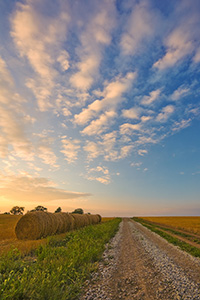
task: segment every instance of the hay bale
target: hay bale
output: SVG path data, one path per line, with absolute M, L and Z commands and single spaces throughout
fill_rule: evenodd
M 102 219 L 101 215 L 97 214 L 97 215 L 99 218 L 99 224 L 102 220 Z
M 77 214 L 61 213 L 63 212 L 57 213 L 51 213 L 40 211 L 36 211 L 34 212 L 30 212 L 20 218 L 15 228 L 15 232 L 18 239 L 25 240 L 34 240 L 42 238 L 51 235 L 67 232 L 71 230 L 76 229 L 92 224 L 96 224 L 100 222 L 99 215 Z
M 48 228 L 49 218 L 47 213 L 40 211 L 36 212 L 31 212 L 21 217 L 17 224 L 16 223 L 15 231 L 17 238 L 20 239 L 25 240 L 23 239 L 35 240 L 45 236 L 48 234 L 47 230 Z
M 72 216 L 71 216 L 67 213 L 50 213 L 46 212 L 39 211 L 35 212 L 31 212 L 21 217 L 21 218 L 18 222 L 15 228 L 15 232 L 18 239 L 24 240 L 25 239 L 34 240 L 42 238 L 47 236 L 66 232 L 73 229 L 74 227 L 74 220 Z
M 62 233 L 72 230 L 74 227 L 74 220 L 72 216 L 68 213 L 64 213 L 60 212 L 61 213 L 56 213 L 55 215 L 59 221 L 59 225 L 58 228 L 57 233 Z
M 85 215 L 87 214 L 71 214 L 71 215 L 74 219 L 74 229 L 78 229 L 85 226 L 86 226 L 90 224 L 89 222 L 89 218 Z
M 98 224 L 99 223 L 99 219 L 98 215 L 90 215 L 91 217 L 92 224 Z

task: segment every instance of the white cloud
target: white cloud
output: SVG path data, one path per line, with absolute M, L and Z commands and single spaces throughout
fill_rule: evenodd
M 139 119 L 140 114 L 141 110 L 141 108 L 135 107 L 134 107 L 130 109 L 123 109 L 122 111 L 122 115 L 124 118 L 135 119 Z
M 191 56 L 194 55 L 193 61 L 198 63 L 199 59 L 199 54 L 198 50 L 199 46 L 199 36 L 200 32 L 199 25 L 199 13 L 198 9 L 195 9 L 195 5 L 191 3 L 191 7 L 183 7 L 177 10 L 178 13 L 177 18 L 177 25 L 169 34 L 164 40 L 164 45 L 166 48 L 166 54 L 154 63 L 153 67 L 157 68 L 161 70 L 172 67 L 177 63 L 182 60 L 187 56 Z M 181 12 L 181 17 L 179 16 Z M 194 56 L 195 51 L 196 53 Z
M 82 134 L 91 136 L 92 135 L 99 135 L 103 132 L 107 130 L 108 126 L 112 120 L 113 119 L 118 115 L 113 111 L 108 111 L 103 114 L 97 119 L 92 121 L 89 125 L 82 130 Z
M 100 64 L 102 58 L 102 54 L 104 47 L 110 44 L 111 38 L 111 32 L 115 25 L 115 6 L 113 1 L 101 1 L 97 7 L 97 12 L 87 24 L 86 30 L 83 33 L 81 37 L 81 45 L 77 51 L 81 60 L 77 64 L 77 72 L 71 76 L 70 81 L 73 86 L 78 89 L 85 91 L 89 89 L 92 85 L 94 81 L 97 77 Z
M 161 112 L 161 114 L 160 112 L 156 118 L 156 121 L 160 122 L 164 122 L 168 120 L 168 119 L 174 111 L 175 109 L 173 105 L 169 105 L 165 107 L 164 107 Z
M 125 123 L 121 125 L 120 128 L 120 134 L 125 135 L 123 134 L 132 135 L 134 131 L 140 131 L 141 129 L 141 125 L 140 123 L 136 124 Z
M 160 95 L 161 91 L 162 90 L 159 89 L 155 90 L 151 92 L 150 92 L 149 96 L 144 96 L 141 101 L 141 104 L 146 105 L 148 105 L 152 103 L 156 100 L 157 100 Z
M 88 159 L 91 160 L 92 160 L 97 157 L 101 155 L 102 154 L 102 150 L 98 144 L 99 143 L 97 143 L 93 141 L 87 141 L 85 146 L 83 148 L 86 153 L 87 151 Z
M 62 71 L 66 71 L 68 70 L 70 66 L 69 59 L 69 55 L 67 51 L 66 50 L 62 50 L 58 58 L 57 59 L 57 60 L 60 64 Z
M 38 101 L 39 108 L 43 111 L 51 107 L 50 102 L 51 95 L 54 88 L 54 81 L 58 74 L 54 66 L 55 62 L 57 61 L 61 64 L 62 70 L 67 69 L 67 52 L 61 49 L 61 45 L 66 37 L 67 27 L 70 18 L 68 12 L 61 9 L 57 17 L 53 17 L 47 16 L 41 13 L 37 6 L 37 2 L 31 1 L 27 1 L 23 4 L 18 2 L 16 11 L 13 14 L 10 20 L 11 24 L 11 35 L 19 52 L 22 57 L 26 57 L 35 72 L 40 78 L 37 77 L 27 80 L 27 86 L 32 89 Z
M 140 46 L 143 41 L 147 40 L 153 36 L 155 29 L 155 28 L 157 21 L 157 17 L 154 11 L 150 9 L 149 4 L 148 6 L 148 1 L 140 1 L 140 3 L 133 5 L 133 9 L 127 23 L 127 27 L 125 31 L 122 36 L 120 44 L 122 49 L 123 54 L 128 55 L 134 55 Z
M 106 167 L 102 166 L 98 166 L 95 168 L 88 168 L 87 171 L 87 175 L 85 176 L 88 180 L 93 181 L 97 181 L 103 184 L 107 184 L 106 185 L 110 183 L 111 182 L 111 178 L 109 172 L 109 171 Z M 102 173 L 101 177 L 100 175 L 99 177 L 99 173 Z M 95 175 L 90 175 L 91 173 Z
M 150 116 L 142 116 L 141 119 L 142 122 L 146 122 L 152 119 L 152 117 Z
M 8 149 L 10 145 L 14 151 L 15 155 L 24 159 L 29 160 L 33 160 L 33 152 L 32 145 L 30 141 L 25 134 L 25 130 L 26 126 L 34 122 L 34 118 L 27 114 L 23 105 L 26 101 L 15 92 L 15 87 L 14 82 L 7 68 L 5 61 L 0 57 L 0 116 L 1 114 L 0 123 L 1 136 L 0 139 L 0 157 L 6 157 L 9 153 Z
M 139 155 L 142 156 L 143 156 L 148 153 L 148 151 L 144 149 L 139 149 L 138 152 Z
M 172 132 L 173 130 L 173 132 L 178 131 L 187 127 L 190 126 L 191 122 L 191 119 L 187 119 L 189 120 L 183 120 L 179 122 L 178 121 L 173 124 Z
M 142 164 L 142 162 L 134 162 L 129 165 L 132 167 L 140 167 Z
M 137 73 L 133 72 L 129 72 L 124 76 L 118 76 L 112 81 L 106 84 L 102 94 L 104 98 L 101 100 L 96 100 L 86 108 L 82 110 L 81 114 L 76 114 L 74 118 L 76 123 L 80 125 L 84 125 L 85 124 L 94 117 L 99 114 L 102 110 L 106 109 L 106 110 L 110 109 L 115 110 L 119 103 L 123 102 L 124 101 L 123 94 L 129 91 L 137 75 Z
M 76 161 L 78 157 L 78 152 L 80 149 L 80 141 L 75 139 L 76 140 L 62 139 L 62 149 L 60 152 L 64 154 L 65 158 L 68 162 L 68 163 L 72 163 Z
M 185 87 L 183 84 L 182 86 L 181 86 L 176 90 L 174 91 L 170 98 L 171 98 L 171 100 L 175 101 L 180 99 L 181 98 L 187 96 L 190 91 L 190 89 Z

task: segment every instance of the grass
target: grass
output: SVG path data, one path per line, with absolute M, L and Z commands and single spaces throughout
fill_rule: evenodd
M 169 242 L 176 246 L 177 246 L 182 250 L 183 250 L 196 257 L 200 257 L 200 249 L 197 248 L 185 242 L 178 239 L 179 238 L 174 237 L 167 233 L 159 229 L 159 226 L 158 226 L 140 218 L 134 217 L 133 220 L 137 222 L 138 222 L 152 231 L 156 233 L 165 239 Z
M 81 288 L 83 287 L 85 280 L 89 278 L 91 273 L 98 268 L 98 261 L 101 257 L 104 250 L 104 246 L 117 231 L 120 220 L 121 219 L 117 218 L 101 224 L 88 226 L 79 230 L 67 233 L 63 239 L 57 236 L 49 238 L 47 245 L 40 245 L 37 249 L 32 251 L 29 255 L 22 254 L 18 249 L 14 249 L 0 258 L 0 299 L 13 300 L 29 299 L 33 300 L 37 299 L 44 300 L 48 299 L 71 300 L 80 298 Z

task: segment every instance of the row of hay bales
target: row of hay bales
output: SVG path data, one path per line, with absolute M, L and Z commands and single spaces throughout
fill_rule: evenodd
M 101 216 L 99 215 L 82 214 L 58 213 L 52 213 L 40 211 L 35 212 L 30 212 L 21 217 L 17 224 L 16 223 L 15 231 L 17 238 L 21 240 L 34 240 L 49 236 L 49 235 L 53 235 L 67 232 L 74 229 L 78 229 L 85 226 L 93 224 L 97 224 L 101 222 Z

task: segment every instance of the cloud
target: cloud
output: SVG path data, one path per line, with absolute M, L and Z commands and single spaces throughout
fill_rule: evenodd
M 35 72 L 41 78 L 30 78 L 27 81 L 27 86 L 32 89 L 38 101 L 39 108 L 43 111 L 51 107 L 50 100 L 52 92 L 54 88 L 54 80 L 59 74 L 54 66 L 56 62 L 59 62 L 62 71 L 68 69 L 69 65 L 67 64 L 69 56 L 67 52 L 61 48 L 62 43 L 66 38 L 67 28 L 70 18 L 68 12 L 58 6 L 58 16 L 54 17 L 54 16 L 51 17 L 41 13 L 42 10 L 39 9 L 37 1 L 25 1 L 24 4 L 18 2 L 16 11 L 13 14 L 10 20 L 11 24 L 11 35 L 16 46 L 21 56 L 26 58 Z M 48 5 L 47 1 L 45 5 Z
M 199 12 L 197 8 L 196 10 L 196 5 L 192 1 L 190 6 L 182 4 L 186 1 L 183 1 L 181 6 L 179 6 L 175 14 L 177 14 L 176 18 L 177 20 L 176 25 L 164 40 L 164 45 L 166 49 L 163 57 L 162 57 L 154 63 L 153 67 L 160 69 L 158 70 L 163 70 L 167 68 L 172 67 L 176 64 L 181 61 L 188 56 L 193 57 L 193 61 L 199 63 L 199 51 L 198 53 L 199 46 L 198 39 L 200 32 L 199 25 Z M 194 55 L 195 51 L 197 53 Z
M 23 106 L 26 101 L 19 94 L 15 92 L 15 85 L 12 77 L 10 73 L 4 60 L 0 56 L 0 116 L 1 114 L 0 123 L 1 134 L 0 141 L 0 156 L 4 158 L 9 154 L 8 146 L 11 146 L 14 151 L 15 155 L 24 159 L 28 160 L 32 160 L 34 155 L 31 142 L 27 137 L 25 133 L 25 129 L 27 125 L 34 122 L 34 118 L 27 114 Z
M 135 107 L 134 107 L 130 109 L 123 109 L 122 111 L 122 115 L 124 118 L 135 119 L 139 119 L 140 114 L 141 110 L 141 108 Z
M 190 91 L 190 89 L 185 87 L 183 84 L 182 86 L 181 86 L 176 90 L 174 91 L 170 98 L 172 99 L 170 100 L 176 101 L 180 99 L 181 98 L 185 97 Z
M 174 122 L 172 130 L 174 132 L 178 131 L 187 127 L 190 126 L 192 120 L 191 119 L 190 117 L 189 119 L 185 120 L 181 120 L 180 122 L 178 121 Z
M 138 151 L 138 155 L 143 156 L 145 156 L 143 155 L 148 153 L 148 151 L 144 149 L 139 149 Z
M 110 183 L 111 182 L 111 178 L 109 172 L 109 171 L 105 166 L 101 166 L 99 165 L 95 168 L 88 168 L 87 171 L 87 175 L 85 176 L 88 180 L 93 181 L 97 181 L 101 183 L 106 185 Z M 103 175 L 99 176 L 99 174 L 100 173 Z
M 89 125 L 82 130 L 82 134 L 91 136 L 92 135 L 99 135 L 103 132 L 107 130 L 108 126 L 112 120 L 113 119 L 118 115 L 113 111 L 108 111 L 103 114 L 97 119 L 92 121 Z
M 103 99 L 101 100 L 96 100 L 89 105 L 88 107 L 83 109 L 81 113 L 74 116 L 75 122 L 76 123 L 80 125 L 84 125 L 85 124 L 97 115 L 103 110 L 106 109 L 106 110 L 110 109 L 115 110 L 119 103 L 123 102 L 124 101 L 123 94 L 129 91 L 137 75 L 137 73 L 133 72 L 129 72 L 124 76 L 118 76 L 112 81 L 106 84 L 104 89 L 102 92 Z
M 80 141 L 75 139 L 76 140 L 66 139 L 62 139 L 62 149 L 60 152 L 64 154 L 65 158 L 65 161 L 66 159 L 68 163 L 72 163 L 76 161 L 78 157 L 78 152 L 80 149 Z
M 0 183 L 0 195 L 10 200 L 16 200 L 16 204 L 18 201 L 33 202 L 47 202 L 53 200 L 64 200 L 73 199 L 90 196 L 91 194 L 78 192 L 68 191 L 61 189 L 55 187 L 53 182 L 45 178 L 28 176 L 23 176 L 17 175 L 19 176 L 1 176 Z
M 164 106 L 166 107 L 162 108 L 161 114 L 160 112 L 156 118 L 156 121 L 161 122 L 166 122 L 172 113 L 174 112 L 175 108 L 173 105 L 167 105 L 169 106 Z
M 134 5 L 131 13 L 129 18 L 127 22 L 125 31 L 122 35 L 121 39 L 120 44 L 122 51 L 123 54 L 128 55 L 134 55 L 138 49 L 144 41 L 149 39 L 153 36 L 156 26 L 158 17 L 156 13 L 149 7 L 148 1 L 140 1 L 138 4 Z
M 140 123 L 136 124 L 125 123 L 121 125 L 120 128 L 120 134 L 125 135 L 123 134 L 132 135 L 133 131 L 140 131 L 141 129 L 141 125 Z
M 150 92 L 149 96 L 144 96 L 141 101 L 141 104 L 146 105 L 152 104 L 156 99 L 157 101 L 157 99 L 160 95 L 161 91 L 162 90 L 159 89 L 155 90 L 151 92 Z
M 114 1 L 100 1 L 96 8 L 97 12 L 93 15 L 88 24 L 85 30 L 82 34 L 80 39 L 81 45 L 77 50 L 78 55 L 80 60 L 76 65 L 78 71 L 71 76 L 70 81 L 73 87 L 83 91 L 87 91 L 92 85 L 95 80 L 98 76 L 98 73 L 104 47 L 110 44 L 111 40 L 111 32 L 115 25 L 115 8 Z

